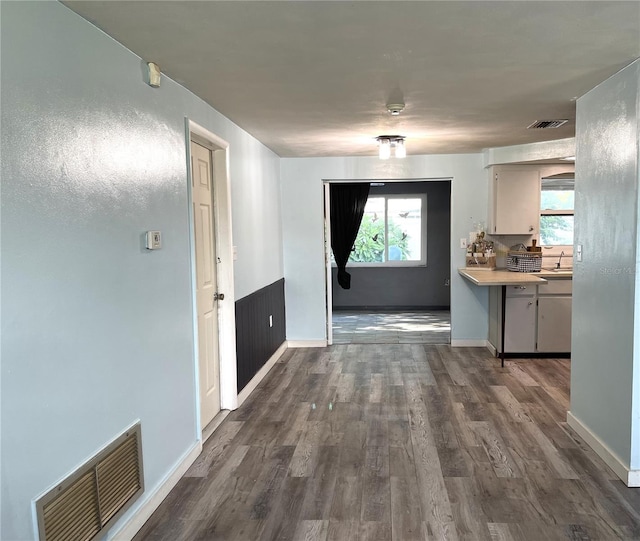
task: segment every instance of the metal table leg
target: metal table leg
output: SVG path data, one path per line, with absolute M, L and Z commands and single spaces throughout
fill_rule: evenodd
M 501 314 L 501 350 L 500 352 L 501 366 L 504 367 L 505 356 L 505 324 L 506 302 L 506 285 L 502 285 L 502 292 L 501 307 L 502 305 Z

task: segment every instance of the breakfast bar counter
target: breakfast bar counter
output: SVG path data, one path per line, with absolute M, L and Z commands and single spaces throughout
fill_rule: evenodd
M 505 317 L 506 287 L 511 285 L 515 286 L 522 285 L 538 285 L 547 283 L 547 280 L 534 273 L 518 272 L 514 272 L 506 270 L 480 270 L 463 268 L 459 268 L 458 271 L 460 275 L 472 283 L 477 286 L 502 286 L 501 335 L 501 349 L 500 354 L 501 364 L 504 368 L 504 357 Z

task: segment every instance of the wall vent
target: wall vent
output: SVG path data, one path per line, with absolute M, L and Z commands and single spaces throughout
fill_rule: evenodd
M 144 490 L 142 459 L 141 430 L 139 422 L 120 436 L 99 453 L 44 495 L 35 501 L 40 541 L 88 541 L 94 539 L 106 527 L 109 522 L 119 517 Z
M 526 128 L 528 129 L 541 129 L 558 128 L 567 123 L 569 119 L 558 119 L 556 120 L 537 120 L 533 123 Z

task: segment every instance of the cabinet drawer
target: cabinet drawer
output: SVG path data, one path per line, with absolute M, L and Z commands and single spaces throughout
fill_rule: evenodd
M 554 294 L 571 295 L 572 293 L 572 279 L 548 279 L 548 281 L 546 284 L 542 284 L 538 286 L 538 294 L 541 295 L 556 295 Z
M 536 285 L 510 285 L 506 287 L 506 298 L 513 297 L 528 296 L 532 296 L 536 294 Z

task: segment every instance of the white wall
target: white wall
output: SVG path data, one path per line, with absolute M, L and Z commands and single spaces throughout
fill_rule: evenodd
M 235 268 L 236 297 L 241 297 L 283 277 L 278 157 L 187 90 L 165 77 L 159 90 L 144 84 L 144 62 L 58 2 L 1 2 L 2 84 L 2 262 L 1 427 L 2 519 L 0 539 L 13 540 L 33 539 L 30 501 L 84 461 L 134 420 L 142 419 L 146 498 L 196 443 L 196 404 L 186 163 L 185 116 L 229 142 L 234 239 L 239 255 Z M 163 250 L 149 253 L 142 246 L 143 233 L 151 228 L 163 231 Z
M 583 262 L 574 261 L 571 397 L 571 414 L 631 470 L 640 470 L 640 295 L 638 264 L 640 258 L 638 227 L 639 170 L 638 165 L 640 60 L 632 64 L 579 99 L 577 105 L 577 143 L 575 217 L 575 244 L 583 244 Z
M 475 222 L 486 221 L 487 203 L 487 175 L 483 167 L 483 154 L 410 156 L 403 160 L 382 161 L 377 158 L 289 158 L 281 160 L 282 178 L 282 209 L 287 320 L 287 339 L 292 340 L 326 340 L 325 288 L 323 230 L 323 195 L 322 180 L 341 179 L 387 179 L 452 178 L 451 193 L 452 218 L 451 233 L 451 294 L 452 340 L 486 340 L 488 329 L 488 295 L 486 289 L 474 286 L 457 275 L 457 268 L 464 266 L 464 250 L 459 249 L 459 238 L 467 238 Z

